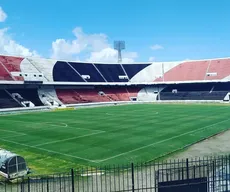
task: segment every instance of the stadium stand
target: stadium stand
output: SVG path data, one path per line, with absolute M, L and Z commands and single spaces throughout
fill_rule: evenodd
M 14 100 L 6 90 L 0 90 L 0 108 L 10 108 L 21 107 L 21 105 L 15 100 Z
M 124 87 L 105 87 L 103 88 L 102 86 L 101 90 L 103 90 L 104 94 L 109 98 L 110 98 L 111 101 L 130 101 L 129 94 L 127 91 L 128 90 Z
M 221 83 L 192 83 L 188 84 L 185 84 L 169 85 L 161 91 L 159 97 L 158 95 L 158 100 L 224 100 L 225 96 L 228 94 L 228 90 L 230 90 L 230 89 L 226 87 L 230 84 L 229 83 L 225 83 L 225 85 Z
M 0 89 L 3 93 L 8 92 L 7 98 L 13 100 L 13 105 L 8 104 L 4 107 L 19 106 L 61 106 L 67 104 L 119 101 L 137 101 L 176 100 L 229 100 L 230 92 L 230 83 L 227 81 L 230 80 L 230 59 L 228 58 L 205 60 L 195 61 L 142 63 L 124 64 L 102 63 L 79 62 L 59 61 L 50 59 L 26 57 L 26 58 L 1 55 L 0 58 L 0 83 L 4 81 L 4 83 L 0 84 Z M 21 87 L 15 86 L 18 83 L 23 85 Z M 14 83 L 13 81 L 20 81 Z
M 217 91 L 230 91 L 230 82 L 218 82 L 220 83 L 215 83 L 214 85 L 214 89 L 212 90 Z
M 31 65 L 33 65 L 34 69 L 35 67 L 36 69 L 39 73 L 42 73 L 44 77 L 43 81 L 49 81 L 53 82 L 54 80 L 53 73 L 54 75 L 54 67 L 57 62 L 56 60 L 47 59 L 41 58 L 26 58 L 24 59 L 28 59 Z M 62 68 L 61 72 L 64 72 Z
M 20 65 L 23 59 L 24 58 L 18 57 L 2 56 L 0 56 L 0 63 L 5 69 L 5 71 L 9 72 L 7 73 L 16 72 L 21 72 Z M 23 80 L 23 77 L 19 76 L 19 74 L 15 75 L 12 79 L 13 79 L 21 81 Z
M 79 74 L 82 79 L 82 81 L 91 82 L 106 82 L 105 78 L 102 75 L 95 66 L 94 64 L 88 63 L 75 63 L 71 62 L 69 63 L 75 71 Z
M 220 59 L 216 60 L 212 60 L 210 63 L 210 65 L 207 71 L 206 76 L 206 80 L 221 79 L 222 79 L 229 75 L 230 67 L 230 59 Z
M 220 91 L 218 92 L 186 92 L 182 92 L 174 93 L 164 92 L 159 95 L 161 96 L 157 98 L 160 100 L 224 100 L 225 97 L 228 92 L 224 92 Z
M 117 101 L 121 101 L 114 91 L 109 92 L 108 90 L 108 93 L 106 88 L 106 91 L 102 91 L 102 89 L 96 89 L 92 88 L 90 89 L 73 89 L 69 90 L 65 89 L 59 89 L 55 91 L 57 91 L 57 95 L 60 100 L 61 101 L 65 104 L 85 103 L 96 102 L 104 102 Z
M 228 58 L 208 60 L 173 62 L 165 62 L 141 63 L 129 64 L 95 63 L 72 62 L 64 61 L 60 61 L 48 59 L 27 57 L 26 58 L 7 56 L 0 56 L 0 80 L 18 80 L 22 81 L 24 76 L 21 76 L 17 73 L 31 73 L 42 74 L 44 77 L 43 81 L 72 82 L 138 82 L 136 83 L 145 82 L 151 82 L 194 81 L 230 79 L 230 59 Z
M 173 90 L 177 90 L 177 92 L 181 92 L 194 91 L 211 91 L 211 90 L 215 84 L 213 83 L 186 83 L 182 84 L 177 84 L 167 85 L 166 88 L 163 89 L 162 92 L 172 92 Z
M 127 89 L 126 89 L 128 93 L 129 97 L 137 97 L 137 93 L 142 89 L 138 87 L 127 87 Z
M 140 89 L 141 88 L 135 88 L 117 87 L 119 86 L 113 87 L 109 86 L 111 87 L 105 86 L 107 87 L 100 86 L 100 87 L 84 89 L 58 89 L 56 90 L 59 100 L 63 102 L 64 104 L 85 103 L 96 102 L 100 102 L 121 101 L 129 101 L 133 99 L 131 98 L 137 98 L 137 94 Z
M 108 82 L 128 82 L 128 78 L 118 78 L 121 77 L 127 76 L 126 75 L 124 71 L 120 64 L 95 64 L 96 68 L 100 71 L 102 75 L 106 80 Z
M 143 70 L 151 64 L 122 64 L 123 67 L 126 72 L 127 76 L 128 74 L 129 79 L 133 78 L 136 74 Z
M 99 93 L 101 92 L 96 89 L 77 89 L 75 90 L 74 90 L 76 94 L 80 96 L 83 99 L 89 102 L 109 102 L 110 100 L 106 95 L 102 94 Z
M 7 70 L 5 66 L 0 62 L 0 80 L 9 80 L 7 81 L 13 80 L 13 79 L 10 74 Z
M 53 71 L 53 72 L 54 81 L 71 82 L 84 82 L 84 81 L 80 75 L 74 70 L 72 66 L 67 64 L 67 62 L 59 61 L 55 64 Z
M 58 98 L 55 90 L 53 86 L 49 86 L 51 87 L 42 88 L 38 89 L 38 95 L 43 104 L 47 106 L 62 106 L 63 104 Z
M 18 94 L 22 97 L 20 98 L 23 98 L 23 101 L 28 101 L 32 102 L 35 106 L 43 106 L 43 104 L 40 99 L 38 95 L 38 93 L 37 89 L 7 89 L 7 91 L 11 94 Z
M 165 73 L 164 72 L 164 81 L 185 81 L 200 80 L 204 80 L 205 74 L 207 70 L 209 65 L 209 61 L 198 61 L 196 62 L 185 62 L 178 65 Z M 163 78 L 159 78 L 154 81 L 162 81 L 163 79 Z
M 83 100 L 74 90 L 70 89 L 58 89 L 56 90 L 57 96 L 62 103 L 67 104 L 81 103 L 88 102 L 88 101 Z

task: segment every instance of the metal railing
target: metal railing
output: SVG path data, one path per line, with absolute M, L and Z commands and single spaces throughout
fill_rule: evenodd
M 210 157 L 191 159 L 174 160 L 153 162 L 149 163 L 123 165 L 115 166 L 108 166 L 96 168 L 73 169 L 68 173 L 63 173 L 50 175 L 34 176 L 29 176 L 15 180 L 11 182 L 4 180 L 0 180 L 0 192 L 130 192 L 166 192 L 171 191 L 175 192 L 186 191 L 191 192 L 189 191 L 201 192 L 205 191 L 212 192 L 222 192 L 230 190 L 230 156 L 221 156 L 217 157 Z

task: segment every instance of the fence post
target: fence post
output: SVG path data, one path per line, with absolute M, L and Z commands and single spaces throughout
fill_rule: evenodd
M 28 192 L 30 192 L 30 177 L 28 177 Z
M 21 192 L 24 192 L 24 177 L 22 177 L 21 188 Z
M 132 192 L 135 192 L 134 179 L 134 165 L 135 164 L 131 163 L 131 167 L 132 177 Z
M 214 190 L 215 188 L 215 174 L 216 170 L 214 169 L 216 169 L 215 165 L 215 161 L 213 159 L 212 165 L 213 163 L 213 174 L 212 172 L 213 176 L 213 180 L 212 178 L 213 183 L 212 184 L 213 192 L 216 190 Z
M 6 187 L 7 184 L 5 179 L 4 183 L 5 187 L 5 192 L 7 192 L 7 185 Z
M 74 171 L 72 167 L 71 171 L 71 175 L 72 183 L 72 192 L 74 192 L 75 191 L 74 186 Z
M 49 192 L 49 178 L 47 176 L 47 187 L 46 185 L 47 189 L 47 192 Z M 53 180 L 53 182 L 54 182 L 54 181 Z
M 189 180 L 189 161 L 187 157 L 186 162 L 186 175 L 187 173 L 186 177 L 187 175 L 187 180 Z

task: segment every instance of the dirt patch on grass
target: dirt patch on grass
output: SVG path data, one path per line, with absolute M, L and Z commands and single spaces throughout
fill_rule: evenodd
M 193 145 L 182 152 L 180 152 L 171 156 L 170 159 L 175 159 L 200 157 L 209 156 L 216 155 L 214 156 L 230 154 L 230 130 L 227 131 L 212 137 L 208 139 Z

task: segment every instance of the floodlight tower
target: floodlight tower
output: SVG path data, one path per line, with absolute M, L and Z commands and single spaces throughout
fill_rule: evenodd
M 121 63 L 122 62 L 122 58 L 121 51 L 125 49 L 125 41 L 114 41 L 114 49 L 118 51 L 118 63 Z

